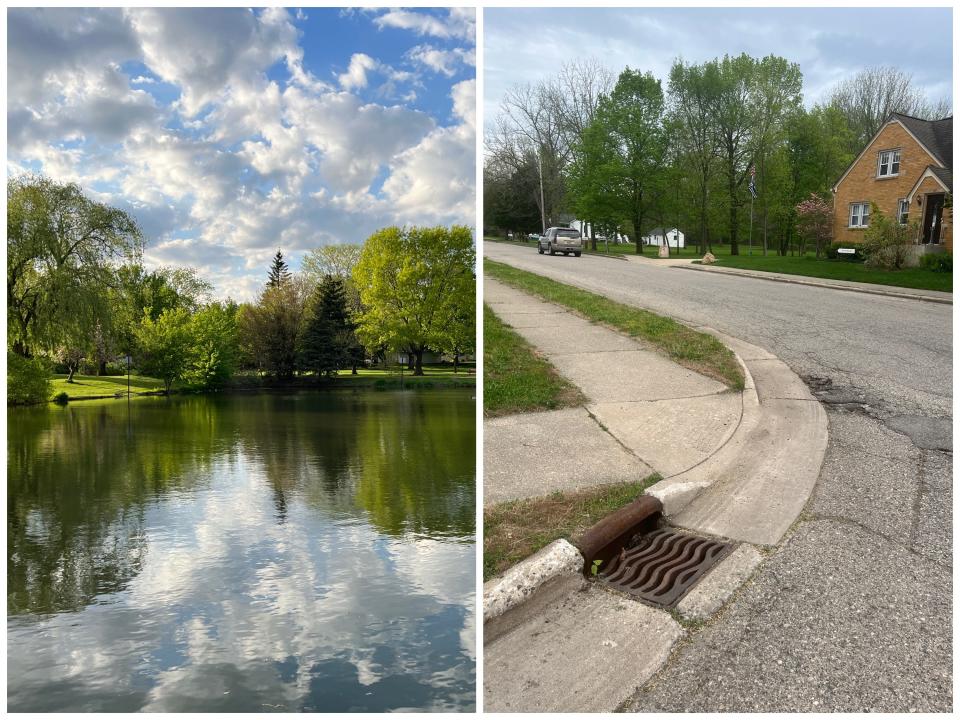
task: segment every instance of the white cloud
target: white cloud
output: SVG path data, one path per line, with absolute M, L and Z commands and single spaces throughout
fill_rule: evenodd
M 363 53 L 356 53 L 352 55 L 349 67 L 347 71 L 339 76 L 338 80 L 342 88 L 346 90 L 350 90 L 360 88 L 364 88 L 368 85 L 367 73 L 378 68 L 379 63 L 371 57 Z
M 473 222 L 474 83 L 461 83 L 452 88 L 453 126 L 437 127 L 449 119 L 411 106 L 420 90 L 429 93 L 414 68 L 446 76 L 474 60 L 469 41 L 451 49 L 420 43 L 404 55 L 410 65 L 401 70 L 357 50 L 342 74 L 329 73 L 336 85 L 321 81 L 304 67 L 304 51 L 291 15 L 283 9 L 134 9 L 126 10 L 10 10 L 9 19 L 8 174 L 35 167 L 58 180 L 79 182 L 90 196 L 132 212 L 147 233 L 147 264 L 189 264 L 215 284 L 217 295 L 250 300 L 262 282 L 263 268 L 279 245 L 294 263 L 305 250 L 330 242 L 360 242 L 381 226 L 406 222 Z M 473 11 L 453 11 L 437 17 L 434 28 L 427 13 L 393 16 L 380 27 L 407 25 L 418 34 L 440 33 L 449 38 L 472 36 Z M 350 15 L 355 21 L 372 22 L 391 14 L 367 10 Z M 180 99 L 160 103 L 173 87 Z M 266 75 L 280 63 L 287 73 Z
M 407 57 L 413 62 L 448 77 L 452 77 L 461 65 L 475 66 L 475 53 L 473 49 L 459 48 L 448 50 L 437 48 L 428 44 L 416 46 L 407 52 Z
M 374 19 L 374 23 L 380 28 L 396 28 L 412 31 L 421 36 L 426 35 L 444 39 L 451 38 L 458 38 L 473 40 L 475 33 L 475 14 L 473 8 L 450 8 L 445 18 L 433 14 L 408 10 L 392 9 Z
M 402 153 L 391 167 L 391 175 L 384 184 L 384 193 L 399 215 L 409 222 L 423 223 L 428 222 L 473 224 L 475 211 L 475 140 L 476 126 L 475 102 L 476 84 L 474 80 L 459 82 L 453 89 L 454 112 L 460 122 L 452 127 L 438 128 L 414 147 Z

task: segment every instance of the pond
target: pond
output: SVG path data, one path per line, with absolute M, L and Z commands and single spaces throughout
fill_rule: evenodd
M 475 707 L 475 422 L 473 390 L 394 391 L 357 390 L 320 393 L 193 396 L 82 403 L 64 407 L 8 409 L 8 711 L 472 711 Z

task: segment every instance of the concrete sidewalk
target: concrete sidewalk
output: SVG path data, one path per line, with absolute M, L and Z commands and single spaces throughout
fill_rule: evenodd
M 702 327 L 696 329 L 714 334 L 736 354 L 746 374 L 745 391 L 732 392 L 720 383 L 679 366 L 642 343 L 488 278 L 484 285 L 486 303 L 507 324 L 532 344 L 588 397 L 586 408 L 495 419 L 484 422 L 484 503 L 626 480 L 654 469 L 665 478 L 647 491 L 661 499 L 669 524 L 735 541 L 739 548 L 717 566 L 683 599 L 675 612 L 689 620 L 704 621 L 715 615 L 756 569 L 764 557 L 757 547 L 776 545 L 801 512 L 818 477 L 827 442 L 827 416 L 799 378 L 783 362 L 760 348 Z M 576 549 L 560 541 L 485 585 L 484 710 L 489 711 L 616 711 L 668 660 L 677 642 L 689 632 L 668 612 L 583 581 Z
M 505 323 L 528 341 L 589 399 L 586 407 L 539 413 L 529 413 L 488 420 L 484 424 L 484 505 L 512 499 L 545 495 L 555 490 L 575 490 L 597 485 L 641 479 L 657 471 L 666 478 L 694 467 L 722 447 L 742 419 L 742 397 L 716 381 L 679 366 L 644 344 L 488 278 L 484 284 L 485 301 Z

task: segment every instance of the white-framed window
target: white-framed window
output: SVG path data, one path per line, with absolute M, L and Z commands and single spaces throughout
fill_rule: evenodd
M 909 216 L 909 199 L 903 198 L 898 200 L 898 210 L 897 214 L 899 223 L 905 226 L 908 222 Z
M 870 204 L 868 202 L 850 203 L 849 224 L 849 228 L 860 228 L 867 227 L 869 223 Z
M 897 176 L 899 174 L 900 162 L 900 149 L 894 150 L 887 150 L 878 152 L 878 163 L 877 178 Z

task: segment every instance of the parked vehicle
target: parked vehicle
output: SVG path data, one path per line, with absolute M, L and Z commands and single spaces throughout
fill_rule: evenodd
M 539 254 L 549 253 L 551 255 L 561 252 L 565 255 L 572 253 L 577 257 L 581 257 L 582 249 L 582 237 L 580 231 L 565 227 L 550 227 L 538 240 L 538 250 Z

